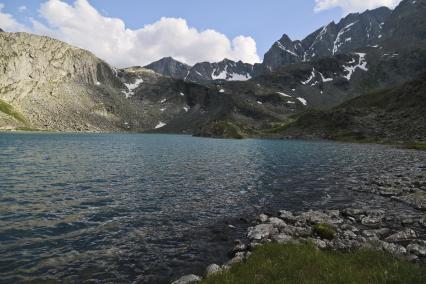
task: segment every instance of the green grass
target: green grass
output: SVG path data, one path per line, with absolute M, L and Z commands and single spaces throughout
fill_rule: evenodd
M 296 120 L 292 118 L 288 118 L 286 121 L 280 122 L 272 123 L 270 128 L 269 128 L 262 130 L 264 133 L 268 133 L 273 134 L 282 132 L 284 130 Z
M 407 143 L 402 146 L 405 148 L 410 149 L 421 150 L 426 151 L 426 143 Z
M 35 128 L 30 127 L 26 127 L 27 126 L 23 127 L 19 127 L 15 129 L 18 131 L 22 131 L 35 132 L 49 132 L 49 130 L 43 130 Z
M 228 121 L 218 121 L 214 123 L 212 128 L 213 132 L 216 136 L 226 138 L 241 139 L 245 138 L 239 127 L 233 123 L 232 123 Z
M 336 232 L 336 231 L 333 227 L 328 224 L 317 224 L 313 226 L 314 232 L 315 233 L 322 238 L 325 239 L 331 240 L 335 238 Z
M 26 120 L 23 115 L 18 112 L 9 104 L 0 99 L 0 112 L 2 112 L 10 116 L 23 123 L 26 123 Z
M 218 274 L 201 281 L 205 284 L 248 284 L 303 283 L 310 284 L 325 283 L 329 284 L 338 283 L 425 283 L 426 269 L 424 265 L 410 263 L 406 261 L 397 259 L 383 252 L 360 250 L 348 253 L 331 251 L 318 250 L 311 244 L 303 245 L 270 243 L 256 249 L 250 257 L 244 262 L 235 264 L 227 271 Z

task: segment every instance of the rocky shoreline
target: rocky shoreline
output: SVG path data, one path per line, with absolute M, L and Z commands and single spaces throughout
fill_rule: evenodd
M 311 243 L 319 249 L 338 250 L 347 251 L 362 248 L 381 250 L 410 261 L 425 262 L 426 258 L 426 242 L 425 238 L 426 224 L 426 217 L 420 213 L 410 216 L 403 216 L 395 217 L 384 210 L 368 208 L 346 208 L 342 210 L 326 210 L 295 212 L 280 210 L 276 216 L 269 216 L 261 213 L 253 222 L 253 226 L 248 228 L 246 240 L 235 240 L 235 246 L 231 253 L 232 257 L 229 261 L 222 265 L 212 264 L 206 268 L 205 276 L 209 276 L 230 268 L 232 264 L 243 261 L 250 256 L 252 249 L 265 243 L 272 242 L 283 243 Z M 184 276 L 173 282 L 175 284 L 193 283 L 201 280 L 201 276 L 191 275 Z M 321 230 L 321 226 L 329 227 L 332 236 Z
M 229 254 L 231 256 L 229 261 L 222 265 L 212 264 L 207 267 L 204 276 L 206 277 L 230 268 L 232 264 L 243 261 L 250 256 L 252 249 L 268 242 L 287 243 L 311 243 L 319 249 L 347 251 L 364 248 L 385 251 L 397 257 L 406 259 L 410 261 L 426 263 L 426 165 L 420 160 L 416 160 L 409 166 L 392 167 L 376 169 L 377 172 L 359 175 L 356 170 L 347 176 L 345 189 L 354 192 L 359 192 L 363 197 L 356 201 L 361 201 L 375 195 L 384 198 L 384 204 L 373 205 L 372 202 L 361 202 L 364 206 L 354 205 L 346 208 L 331 210 L 312 210 L 299 212 L 295 211 L 280 210 L 274 214 L 261 214 L 252 220 L 244 239 L 235 241 L 235 246 Z M 173 282 L 173 284 L 183 284 L 201 281 L 202 277 L 193 274 L 184 276 Z M 411 208 L 408 214 L 400 214 L 394 211 L 393 202 L 401 202 Z

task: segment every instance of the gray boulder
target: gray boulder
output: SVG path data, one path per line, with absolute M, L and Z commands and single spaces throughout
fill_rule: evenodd
M 261 224 L 256 226 L 248 228 L 248 238 L 254 240 L 261 240 L 267 238 L 273 234 L 279 233 L 278 232 L 278 230 L 271 224 Z
M 171 284 L 185 284 L 196 283 L 202 280 L 201 279 L 199 276 L 192 274 L 190 274 L 188 275 L 183 276 L 177 280 L 176 280 Z
M 287 224 L 281 219 L 276 217 L 273 217 L 269 218 L 269 223 L 273 225 L 274 227 L 279 228 L 284 228 Z
M 379 241 L 379 244 L 381 248 L 385 251 L 389 252 L 390 254 L 397 255 L 402 255 L 406 254 L 407 250 L 402 246 L 392 243 L 385 242 L 383 241 Z
M 409 252 L 418 256 L 424 257 L 425 255 L 426 257 L 426 247 L 418 244 L 409 244 L 407 247 L 408 252 Z
M 206 275 L 207 277 L 221 272 L 222 270 L 222 269 L 219 265 L 215 264 L 213 264 L 209 265 L 206 269 Z
M 393 234 L 385 239 L 388 242 L 402 242 L 409 241 L 417 239 L 417 235 L 415 231 L 409 228 L 402 231 L 396 232 L 398 233 Z

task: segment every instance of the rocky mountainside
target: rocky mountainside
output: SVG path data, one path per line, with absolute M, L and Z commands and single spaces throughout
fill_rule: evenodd
M 253 65 L 239 61 L 237 62 L 227 59 L 221 61 L 216 63 L 212 63 L 206 62 L 198 63 L 191 67 L 170 57 L 167 57 L 145 66 L 145 68 L 150 69 L 162 75 L 177 79 L 181 79 L 190 82 L 205 84 L 215 80 L 240 81 L 246 81 L 253 77 Z
M 383 37 L 382 32 L 385 22 L 392 12 L 387 8 L 384 7 L 362 13 L 349 14 L 338 23 L 332 22 L 309 35 L 305 39 L 293 41 L 285 34 L 277 41 L 273 45 L 265 55 L 263 63 L 255 65 L 255 74 L 262 74 L 262 73 L 275 70 L 280 67 L 294 63 L 310 61 L 317 58 L 356 51 L 359 47 L 374 46 Z
M 186 78 L 189 72 L 190 72 L 191 66 L 188 65 L 180 62 L 176 60 L 171 57 L 165 57 L 146 66 L 144 68 L 152 70 L 162 75 L 177 79 L 182 79 Z
M 138 67 L 128 68 L 119 70 L 112 67 L 89 52 L 50 38 L 23 33 L 0 33 L 0 40 L 0 100 L 0 129 L 35 129 L 69 131 L 120 131 L 124 130 L 139 131 L 161 127 L 174 118 L 187 112 L 203 98 L 203 92 L 208 92 L 208 88 L 162 76 L 150 70 Z M 219 93 L 214 89 L 212 96 Z M 198 95 L 195 99 L 192 91 Z
M 330 110 L 324 111 L 310 111 L 301 115 L 296 121 L 283 129 L 281 135 L 294 137 L 335 139 L 339 140 L 384 142 L 407 141 L 426 141 L 426 117 L 425 113 L 426 105 L 426 73 L 415 80 L 396 87 L 375 92 L 358 97 Z
M 333 55 L 314 58 L 304 61 L 277 67 L 275 71 L 263 73 L 237 88 L 232 88 L 233 84 L 229 82 L 224 82 L 224 87 L 232 97 L 236 97 L 244 93 L 248 103 L 250 96 L 266 95 L 276 93 L 285 94 L 287 98 L 294 98 L 303 104 L 301 111 L 308 108 L 313 109 L 329 109 L 355 97 L 382 89 L 398 85 L 418 77 L 426 71 L 426 53 L 424 32 L 426 28 L 426 19 L 422 16 L 426 11 L 426 0 L 418 1 L 405 0 L 389 15 L 383 26 L 383 35 L 376 44 L 360 47 L 352 52 L 338 52 Z M 239 110 L 230 112 L 226 118 L 227 122 L 231 123 L 238 129 L 240 134 L 260 136 L 266 136 L 276 134 L 293 122 L 296 116 L 292 116 L 289 110 L 281 112 L 281 117 L 285 117 L 282 121 L 274 120 L 262 120 L 262 125 L 250 123 L 242 113 L 247 114 L 247 111 Z M 393 44 L 394 38 L 388 35 L 392 30 L 393 35 L 400 29 L 404 30 L 405 37 L 410 39 L 410 43 Z M 217 123 L 213 122 L 203 126 L 196 134 L 211 136 L 212 130 L 217 129 Z M 379 9 L 372 12 L 385 11 L 387 9 Z M 270 102 L 266 102 L 261 105 L 266 106 Z

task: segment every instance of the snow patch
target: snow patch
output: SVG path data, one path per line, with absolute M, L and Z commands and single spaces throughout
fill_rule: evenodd
M 190 108 L 188 106 L 184 106 L 183 109 L 185 112 L 188 112 Z
M 220 70 L 214 69 L 212 72 L 211 76 L 213 80 L 223 79 L 224 81 L 227 77 L 227 70 L 228 66 L 225 66 L 225 69 L 222 71 L 217 75 L 214 75 Z
M 161 128 L 165 126 L 166 124 L 160 121 L 155 127 L 155 129 Z
M 343 66 L 344 70 L 347 71 L 347 75 L 343 76 L 349 81 L 350 80 L 354 72 L 358 69 L 360 69 L 364 71 L 368 71 L 366 58 L 365 60 L 366 53 L 356 53 L 357 56 L 358 54 L 358 63 L 354 66 Z M 351 60 L 353 61 L 349 62 L 351 64 L 356 62 L 356 60 Z
M 322 82 L 328 82 L 333 81 L 333 78 L 325 78 L 321 72 L 319 73 L 322 79 Z
M 298 55 L 292 51 L 288 50 L 281 42 L 277 41 L 276 42 L 277 44 L 280 49 L 296 57 L 298 57 Z
M 166 99 L 163 99 L 159 102 L 162 103 L 166 102 Z
M 224 93 L 226 91 L 224 89 L 220 89 L 219 92 L 220 93 Z
M 293 97 L 282 92 L 277 92 L 277 94 L 285 97 Z
M 122 91 L 123 95 L 124 93 L 127 99 L 128 98 L 134 95 L 134 91 L 139 87 L 139 85 L 143 83 L 143 79 L 139 78 L 137 78 L 134 83 L 124 83 L 127 89 L 127 91 Z
M 260 101 L 258 101 L 256 102 L 260 105 L 264 104 Z
M 306 106 L 307 105 L 307 101 L 303 98 L 299 97 L 297 99 L 304 105 Z
M 349 24 L 341 29 L 337 35 L 337 36 L 334 42 L 333 47 L 333 55 L 336 53 L 344 42 L 341 41 L 341 37 L 347 32 L 350 31 L 351 27 L 359 21 L 352 22 L 354 23 Z
M 244 75 L 242 74 L 237 73 L 233 73 L 231 74 L 230 74 L 227 80 L 230 81 L 246 81 L 250 79 L 251 79 L 250 73 L 249 75 L 248 73 Z
M 178 94 L 181 96 L 185 96 L 185 94 L 181 92 Z
M 163 112 L 168 108 L 160 108 L 160 111 Z
M 301 81 L 302 84 L 305 85 L 309 83 L 313 78 L 314 80 L 315 74 L 315 69 L 312 69 L 312 71 L 310 77 L 305 81 Z

